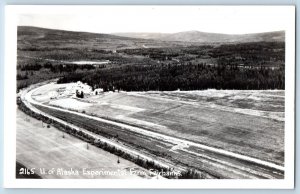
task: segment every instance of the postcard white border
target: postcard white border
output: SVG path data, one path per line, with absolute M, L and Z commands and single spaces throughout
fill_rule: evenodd
M 16 144 L 16 72 L 17 30 L 17 18 L 18 14 L 58 13 L 73 12 L 77 10 L 86 13 L 97 10 L 97 6 L 83 5 L 67 5 L 49 5 L 45 6 L 29 5 L 7 5 L 5 8 L 5 56 L 4 79 L 4 187 L 7 188 L 115 188 L 131 188 L 142 189 L 147 188 L 168 189 L 195 189 L 199 188 L 206 189 L 290 189 L 294 188 L 294 154 L 295 144 L 294 140 L 295 130 L 295 38 L 295 6 L 263 6 L 266 11 L 280 7 L 282 15 L 286 17 L 286 45 L 285 102 L 285 178 L 278 180 L 231 180 L 227 179 L 215 180 L 118 180 L 96 179 L 34 179 L 28 180 L 15 178 Z M 122 9 L 133 6 L 114 6 L 102 5 L 112 9 L 118 8 Z M 254 9 L 262 6 L 239 6 L 238 8 L 249 9 Z M 234 9 L 238 6 L 215 6 L 219 8 Z M 139 8 L 150 9 L 158 6 L 139 6 Z M 185 6 L 183 7 L 192 9 L 198 6 Z M 204 9 L 207 6 L 199 6 Z M 168 5 L 167 7 L 176 7 Z

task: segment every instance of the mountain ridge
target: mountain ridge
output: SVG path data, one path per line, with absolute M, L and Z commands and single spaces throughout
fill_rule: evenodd
M 143 32 L 139 33 L 133 32 L 134 33 L 129 32 L 121 33 L 112 33 L 112 35 L 135 38 L 140 38 L 157 40 L 166 41 L 178 41 L 189 42 L 204 43 L 227 42 L 231 43 L 236 42 L 259 42 L 263 41 L 268 42 L 284 42 L 285 38 L 285 31 L 277 31 L 257 33 L 243 34 L 228 34 L 216 33 L 204 32 L 193 30 L 187 31 L 172 33 L 147 33 Z
M 151 48 L 164 47 L 185 46 L 209 44 L 227 44 L 236 43 L 259 42 L 284 42 L 285 36 L 285 31 L 280 31 L 239 35 L 233 35 L 195 31 L 196 30 L 174 33 L 117 33 L 111 34 L 73 31 L 53 29 L 43 28 L 31 26 L 18 26 L 18 49 L 44 49 L 71 48 L 94 49 L 116 50 L 130 48 Z

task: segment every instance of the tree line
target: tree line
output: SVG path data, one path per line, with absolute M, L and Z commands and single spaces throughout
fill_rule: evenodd
M 130 65 L 107 69 L 100 69 L 92 73 L 75 73 L 67 75 L 57 81 L 60 83 L 64 83 L 77 81 L 81 81 L 87 83 L 95 88 L 102 88 L 106 91 L 112 90 L 135 91 L 144 91 L 155 90 L 159 91 L 186 90 L 200 90 L 212 88 L 219 89 L 232 89 L 245 90 L 249 89 L 253 90 L 268 89 L 284 89 L 284 65 L 276 68 L 270 68 L 263 66 L 245 66 L 241 67 L 236 65 L 214 65 L 203 63 L 198 64 L 186 64 L 188 65 L 176 64 L 144 65 Z
M 74 72 L 78 69 L 84 70 L 91 70 L 97 68 L 93 65 L 87 64 L 80 65 L 74 64 L 57 64 L 53 65 L 51 62 L 47 62 L 43 65 L 38 63 L 22 65 L 20 66 L 20 70 L 23 71 L 38 71 L 42 69 L 42 68 L 47 69 L 54 73 L 61 72 Z M 100 64 L 102 65 L 97 65 L 98 68 L 104 68 L 106 67 L 105 64 Z

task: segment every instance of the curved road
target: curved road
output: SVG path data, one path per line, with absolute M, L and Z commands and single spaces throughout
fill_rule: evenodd
M 88 131 L 66 122 L 60 119 L 54 117 L 36 108 L 31 105 L 36 105 L 44 107 L 49 109 L 56 110 L 77 115 L 83 117 L 112 125 L 120 127 L 125 129 L 131 131 L 159 139 L 166 142 L 170 142 L 174 144 L 181 145 L 186 147 L 191 146 L 204 150 L 208 152 L 212 152 L 226 157 L 235 158 L 241 161 L 253 163 L 260 167 L 265 167 L 272 170 L 269 171 L 278 171 L 284 174 L 284 167 L 270 162 L 251 157 L 217 148 L 193 142 L 187 140 L 169 136 L 155 132 L 150 131 L 137 127 L 126 124 L 97 117 L 88 115 L 81 113 L 51 106 L 45 105 L 39 102 L 35 101 L 32 97 L 33 92 L 37 91 L 40 88 L 38 87 L 34 89 L 29 91 L 26 90 L 22 92 L 21 97 L 27 107 L 34 111 L 44 115 L 59 122 L 81 131 L 84 130 L 88 134 L 94 136 L 111 144 L 118 148 L 130 153 L 137 155 L 149 160 L 154 160 L 147 156 L 137 152 L 129 149 L 117 143 Z M 239 167 L 242 169 L 249 172 L 253 172 L 253 169 L 250 169 L 246 167 Z M 233 164 L 228 164 L 224 161 L 218 161 L 221 163 L 225 163 L 230 166 L 238 167 Z M 169 166 L 157 161 L 156 162 L 163 166 Z M 199 155 L 197 152 L 193 152 L 190 154 Z M 265 176 L 268 178 L 274 178 L 271 174 L 270 176 Z M 258 171 L 256 174 L 260 174 Z M 54 84 L 53 82 L 49 84 Z M 248 178 L 253 178 L 252 176 Z

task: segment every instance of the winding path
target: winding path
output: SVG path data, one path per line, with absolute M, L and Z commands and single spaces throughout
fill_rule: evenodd
M 251 157 L 244 155 L 209 146 L 174 137 L 173 137 L 155 132 L 150 131 L 137 127 L 126 124 L 97 117 L 88 115 L 74 111 L 67 110 L 62 108 L 55 107 L 46 105 L 36 101 L 32 98 L 32 94 L 40 88 L 38 87 L 29 91 L 23 91 L 21 97 L 25 104 L 33 111 L 39 113 L 57 121 L 63 124 L 79 130 L 83 131 L 88 134 L 104 141 L 116 147 L 125 151 L 144 158 L 150 160 L 154 160 L 154 159 L 130 149 L 127 148 L 115 142 L 103 137 L 83 129 L 43 112 L 32 105 L 36 105 L 44 107 L 49 109 L 56 110 L 77 115 L 83 117 L 105 123 L 123 128 L 127 130 L 131 131 L 152 137 L 159 139 L 166 142 L 170 142 L 174 144 L 180 145 L 184 145 L 185 147 L 192 146 L 204 150 L 208 152 L 212 152 L 224 156 L 237 159 L 241 161 L 253 163 L 256 165 L 266 167 L 280 172 L 284 173 L 284 167 L 270 162 L 261 160 L 257 158 Z M 154 161 L 165 167 L 169 166 L 158 161 Z M 250 172 L 254 170 L 249 169 L 248 170 L 246 166 L 245 170 Z M 193 152 L 191 154 L 197 155 L 199 153 Z M 272 176 L 268 177 L 272 179 Z

